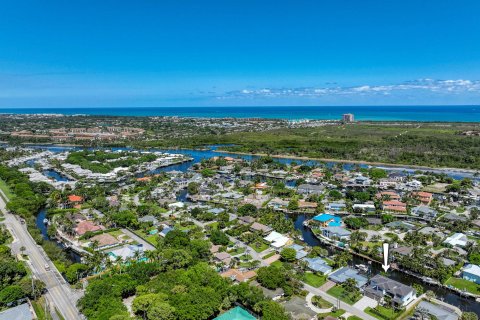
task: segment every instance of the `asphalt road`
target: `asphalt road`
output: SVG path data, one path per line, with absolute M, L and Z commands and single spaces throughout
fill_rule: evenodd
M 26 249 L 24 252 L 29 258 L 28 262 L 36 278 L 44 282 L 48 291 L 47 295 L 49 299 L 66 320 L 78 320 L 82 318 L 76 306 L 76 302 L 81 296 L 80 292 L 72 290 L 54 266 L 41 247 L 37 245 L 26 229 L 26 225 L 22 224 L 14 215 L 8 213 L 5 209 L 5 200 L 0 196 L 0 209 L 3 213 L 5 217 L 4 223 L 11 232 L 15 240 L 12 244 L 12 251 L 17 254 L 22 246 Z M 47 271 L 46 265 L 49 266 Z

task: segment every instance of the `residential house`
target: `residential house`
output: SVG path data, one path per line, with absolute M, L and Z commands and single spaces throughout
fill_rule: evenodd
M 393 302 L 400 306 L 406 306 L 416 298 L 415 291 L 411 286 L 408 286 L 384 276 L 380 275 L 377 275 L 370 279 L 370 283 L 365 289 L 365 294 L 369 297 L 380 301 L 380 300 L 384 299 L 387 295 L 391 297 Z
M 300 194 L 312 195 L 311 194 L 319 195 L 323 193 L 324 188 L 322 185 L 306 184 L 302 184 L 297 187 L 297 192 Z
M 216 261 L 217 261 L 225 265 L 229 265 L 232 259 L 231 255 L 226 252 L 217 252 L 213 254 Z
M 30 320 L 37 319 L 37 318 L 33 310 L 28 303 L 24 303 L 17 306 L 4 310 L 0 312 L 0 320 Z
M 254 218 L 250 216 L 243 216 L 238 218 L 240 224 L 247 225 L 251 224 L 255 222 L 255 218 Z
M 117 238 L 116 238 L 110 234 L 106 233 L 103 233 L 90 238 L 90 244 L 93 244 L 95 241 L 98 245 L 97 248 L 102 249 L 114 246 L 119 244 L 120 243 Z
M 260 223 L 256 222 L 255 222 L 250 226 L 250 230 L 254 232 L 259 232 L 262 234 L 266 234 L 272 231 L 273 229 L 270 227 Z
M 393 200 L 397 200 L 400 201 L 401 198 L 399 194 L 393 191 L 383 191 L 377 193 L 376 196 L 377 199 Z
M 299 200 L 298 203 L 298 208 L 301 210 L 313 210 L 317 208 L 318 204 L 315 202 L 310 202 L 302 200 Z
M 422 313 L 426 313 L 431 316 L 435 317 L 435 319 L 444 320 L 457 320 L 459 319 L 459 315 L 452 309 L 447 307 L 447 306 L 439 304 L 435 304 L 424 300 L 422 300 L 418 305 L 416 308 L 417 312 L 421 310 Z
M 450 245 L 454 247 L 457 246 L 464 247 L 467 245 L 468 241 L 468 239 L 466 235 L 462 233 L 454 233 L 454 234 L 448 237 L 444 240 L 444 243 Z
M 373 203 L 367 202 L 369 203 L 359 204 L 353 204 L 352 207 L 353 212 L 359 213 L 363 212 L 364 213 L 372 213 L 376 211 L 375 205 Z
M 312 258 L 308 258 L 306 257 L 301 260 L 305 261 L 308 265 L 308 268 L 312 270 L 312 271 L 319 272 L 323 274 L 329 274 L 332 270 L 332 269 L 325 260 L 319 257 Z
M 324 236 L 331 239 L 348 240 L 351 234 L 351 232 L 341 227 L 334 226 L 330 227 L 324 227 L 319 229 L 322 231 L 323 236 Z
M 75 228 L 75 231 L 78 236 L 81 236 L 88 232 L 94 232 L 102 230 L 106 229 L 105 228 L 105 227 L 101 225 L 99 225 L 92 221 L 88 221 L 87 220 L 83 221 L 80 221 Z
M 344 203 L 338 203 L 332 202 L 327 204 L 326 209 L 327 211 L 340 212 L 345 212 L 346 210 L 346 204 Z
M 270 244 L 273 248 L 278 249 L 285 246 L 292 242 L 293 241 L 289 238 L 275 231 L 273 231 L 266 237 L 263 239 L 265 240 L 270 243 Z
M 417 199 L 423 204 L 428 206 L 431 202 L 433 199 L 433 194 L 428 192 L 418 191 L 416 192 L 412 192 L 412 197 L 416 198 Z
M 241 271 L 237 269 L 232 268 L 220 274 L 221 276 L 225 278 L 229 278 L 234 281 L 239 283 L 248 281 L 256 276 L 256 272 L 254 271 Z
M 480 266 L 472 264 L 467 264 L 462 270 L 462 278 L 480 285 Z
M 286 248 L 294 249 L 296 253 L 296 259 L 299 260 L 307 256 L 308 253 L 306 252 L 304 247 L 300 245 L 296 244 L 294 244 L 287 247 Z
M 387 201 L 384 201 L 382 204 L 382 209 L 387 212 L 391 212 L 406 213 L 407 211 L 407 204 L 397 200 L 391 200 Z
M 126 261 L 130 259 L 138 257 L 141 258 L 143 257 L 144 249 L 142 244 L 137 244 L 139 245 L 127 245 L 114 250 L 108 252 L 110 259 L 114 261 L 119 257 L 124 261 Z
M 424 205 L 420 205 L 411 209 L 411 214 L 413 215 L 422 217 L 426 219 L 432 220 L 436 218 L 438 214 L 438 212 L 434 209 Z
M 154 226 L 157 226 L 158 224 L 158 219 L 155 217 L 151 215 L 148 215 L 138 218 L 138 222 L 143 223 L 150 223 Z
M 289 201 L 278 198 L 272 198 L 268 203 L 268 207 L 270 207 L 274 209 L 284 209 L 288 207 Z
M 368 281 L 368 278 L 362 275 L 360 275 L 359 271 L 349 267 L 343 267 L 335 271 L 328 276 L 328 279 L 338 284 L 340 284 L 344 282 L 348 279 L 354 279 L 358 288 L 362 288 Z
M 342 221 L 340 217 L 333 215 L 325 213 L 313 217 L 315 218 L 311 219 L 319 223 L 321 227 L 334 227 L 334 226 L 338 227 L 342 225 Z

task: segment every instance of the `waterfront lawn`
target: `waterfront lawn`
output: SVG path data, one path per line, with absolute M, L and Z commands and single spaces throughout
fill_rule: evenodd
M 465 290 L 471 293 L 475 294 L 479 294 L 480 292 L 480 285 L 477 284 L 471 281 L 470 281 L 463 279 L 452 277 L 451 278 L 447 280 L 446 285 L 450 285 L 461 290 Z
M 303 277 L 303 281 L 309 285 L 317 288 L 324 284 L 326 281 L 326 276 L 320 276 L 310 272 L 306 272 Z
M 383 320 L 391 320 L 396 319 L 400 315 L 402 311 L 401 310 L 397 311 L 392 310 L 394 309 L 384 307 L 379 305 L 375 308 L 368 307 L 365 310 L 366 313 L 378 319 Z
M 328 290 L 327 293 L 334 297 L 335 297 L 348 304 L 352 305 L 361 299 L 361 295 L 359 295 L 359 297 L 355 299 L 350 295 L 351 293 L 346 291 L 341 285 L 335 285 L 335 286 Z

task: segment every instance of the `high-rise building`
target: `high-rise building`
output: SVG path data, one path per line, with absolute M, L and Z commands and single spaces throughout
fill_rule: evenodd
M 342 121 L 345 122 L 354 122 L 354 115 L 350 113 L 346 114 L 343 114 L 342 117 Z

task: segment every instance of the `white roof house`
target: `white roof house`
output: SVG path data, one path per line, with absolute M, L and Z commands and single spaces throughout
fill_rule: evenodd
M 264 238 L 267 242 L 270 242 L 272 247 L 276 248 L 280 248 L 284 246 L 288 243 L 290 242 L 290 238 L 287 237 L 275 231 L 272 231 L 268 236 Z
M 455 233 L 444 240 L 444 243 L 449 244 L 453 246 L 459 246 L 464 247 L 467 245 L 468 241 L 468 239 L 466 235 L 462 233 Z

